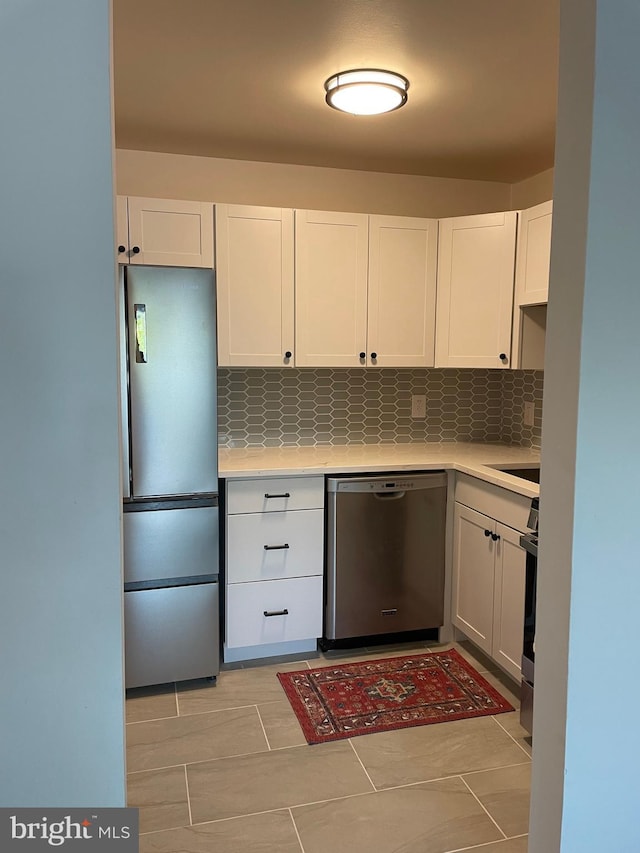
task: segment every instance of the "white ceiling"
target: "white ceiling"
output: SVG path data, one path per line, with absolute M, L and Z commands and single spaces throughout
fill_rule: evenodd
M 248 160 L 514 182 L 553 166 L 557 78 L 558 0 L 113 0 L 116 143 L 118 147 Z M 359 67 L 378 67 L 400 72 L 410 79 L 409 100 L 403 109 L 383 116 L 355 117 L 330 109 L 324 102 L 323 81 L 334 72 Z

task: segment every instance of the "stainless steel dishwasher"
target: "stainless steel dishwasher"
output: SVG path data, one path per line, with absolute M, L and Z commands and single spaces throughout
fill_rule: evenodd
M 437 628 L 443 624 L 444 602 L 445 523 L 447 476 L 443 471 L 427 474 L 328 478 L 327 483 L 328 504 L 326 609 L 325 614 L 325 640 L 330 642 L 343 639 Z

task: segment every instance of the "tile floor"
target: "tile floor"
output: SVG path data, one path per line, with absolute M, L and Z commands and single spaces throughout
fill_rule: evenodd
M 223 669 L 216 685 L 203 680 L 128 691 L 127 706 L 128 804 L 140 808 L 140 853 L 404 853 L 448 853 L 471 850 L 480 853 L 526 853 L 529 803 L 530 745 L 516 712 L 362 736 L 308 747 L 275 673 L 333 662 L 449 648 L 432 643 L 325 654 L 309 659 Z M 454 645 L 517 708 L 517 686 L 469 644 Z

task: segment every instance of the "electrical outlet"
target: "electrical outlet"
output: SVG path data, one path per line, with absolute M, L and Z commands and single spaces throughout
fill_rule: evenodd
M 535 403 L 530 401 L 525 401 L 523 407 L 523 422 L 525 426 L 534 427 L 535 407 Z
M 411 417 L 417 419 L 422 419 L 426 418 L 426 395 L 412 395 L 411 400 Z

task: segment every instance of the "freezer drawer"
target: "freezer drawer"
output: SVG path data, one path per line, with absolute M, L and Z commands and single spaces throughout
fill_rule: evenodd
M 171 578 L 218 574 L 219 548 L 218 506 L 195 506 L 144 511 L 127 511 L 130 507 L 125 506 L 124 519 L 124 583 L 132 583 Z
M 125 686 L 129 688 L 218 675 L 219 669 L 219 601 L 218 582 L 187 586 L 124 592 L 125 633 Z
M 226 616 L 227 632 L 227 647 L 232 648 L 270 644 L 320 637 L 322 632 L 322 609 L 323 577 L 313 577 L 251 583 L 232 584 L 227 587 L 227 612 Z
M 323 574 L 323 554 L 324 514 L 322 509 L 300 511 L 259 513 L 229 516 L 227 520 L 227 581 L 232 583 L 280 579 L 291 577 L 319 575 Z

